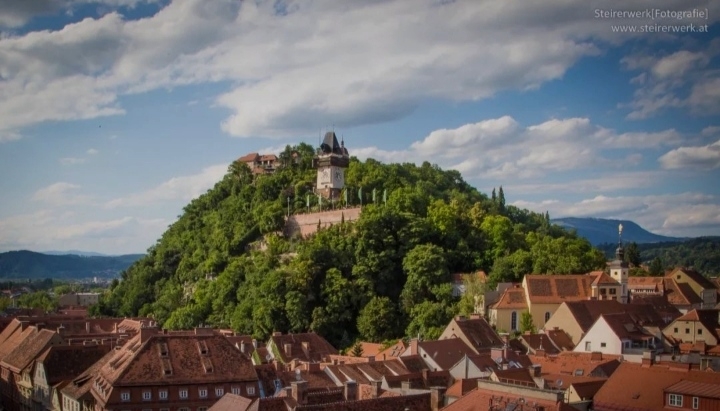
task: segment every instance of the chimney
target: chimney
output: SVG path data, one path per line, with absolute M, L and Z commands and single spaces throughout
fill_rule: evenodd
M 284 390 L 287 398 L 291 398 L 292 396 L 292 388 L 290 387 L 285 387 L 281 390 Z
M 401 391 L 402 395 L 408 395 L 408 392 L 411 388 L 411 384 L 409 380 L 405 380 L 407 381 L 401 381 Z
M 283 346 L 284 349 L 285 355 L 289 357 L 292 356 L 292 344 L 289 343 L 285 343 Z
M 641 364 L 642 362 L 642 367 L 649 367 L 655 363 L 655 352 L 650 350 L 645 350 L 643 353 L 642 359 Z
M 354 380 L 349 380 L 344 382 L 344 396 L 346 401 L 355 401 L 358 399 L 357 396 L 357 384 Z
M 21 331 L 23 331 L 28 328 L 29 324 L 29 321 L 23 320 L 24 321 L 19 321 L 21 327 Z
M 141 343 L 144 343 L 152 337 L 152 336 L 157 334 L 157 328 L 153 327 L 149 327 L 145 326 L 140 328 L 140 339 Z
M 483 317 L 478 313 L 474 313 L 470 315 L 470 319 L 477 320 L 481 319 Z
M 271 335 L 276 336 L 282 336 L 282 332 L 278 331 L 276 331 Z
M 425 368 L 421 370 L 423 380 L 426 382 L 428 381 L 428 376 L 429 370 Z
M 258 347 L 258 343 L 256 339 L 252 339 L 252 344 L 254 349 L 257 349 Z
M 380 394 L 380 392 L 382 381 L 380 380 L 371 380 L 370 383 L 370 392 L 371 398 L 378 398 Z
M 86 321 L 86 333 L 89 334 L 91 333 L 91 326 L 89 321 Z
M 57 329 L 57 334 L 61 336 L 65 335 L 65 327 L 62 325 L 60 325 Z
M 309 342 L 307 341 L 303 341 L 302 343 L 302 347 L 303 351 L 308 358 L 309 356 Z
M 539 348 L 535 350 L 535 355 L 541 357 L 545 357 L 546 355 L 546 351 L 543 349 L 541 348 Z
M 431 407 L 432 411 L 438 411 L 444 407 L 444 400 L 446 389 L 445 387 L 430 387 L 431 399 Z
M 118 323 L 116 323 L 118 322 L 114 323 L 113 329 L 113 333 L 118 333 Z
M 240 344 L 240 348 L 239 346 L 241 352 L 244 353 L 246 352 L 246 344 L 244 340 L 241 340 Z
M 291 381 L 291 389 L 292 397 L 296 400 L 298 404 L 304 404 L 306 399 L 307 381 Z
M 455 318 L 455 322 L 456 321 L 464 320 L 465 318 L 464 316 L 460 315 L 456 316 L 455 316 L 454 320 Z
M 308 372 L 320 372 L 320 363 L 307 363 Z

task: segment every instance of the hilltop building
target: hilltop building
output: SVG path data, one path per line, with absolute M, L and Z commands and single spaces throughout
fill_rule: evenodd
M 339 198 L 342 191 L 345 186 L 345 170 L 349 165 L 350 156 L 344 145 L 344 140 L 339 143 L 335 133 L 331 131 L 325 134 L 323 142 L 317 150 L 317 154 L 313 160 L 313 167 L 317 169 L 317 177 L 316 192 L 326 198 L 333 199 Z

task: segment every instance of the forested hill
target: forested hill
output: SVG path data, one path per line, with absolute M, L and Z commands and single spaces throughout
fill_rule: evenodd
M 358 222 L 342 223 L 318 232 L 307 240 L 285 239 L 275 233 L 282 228 L 289 198 L 292 213 L 306 212 L 308 197 L 312 211 L 319 209 L 317 198 L 311 196 L 317 173 L 312 167 L 313 148 L 305 143 L 282 152 L 279 159 L 286 165 L 271 175 L 253 177 L 247 165 L 233 162 L 224 178 L 205 194 L 189 203 L 179 218 L 139 262 L 130 267 L 96 308 L 95 314 L 130 316 L 152 316 L 166 329 L 188 328 L 202 324 L 217 327 L 228 327 L 263 339 L 274 331 L 291 332 L 316 331 L 341 348 L 357 337 L 376 342 L 408 335 L 435 338 L 454 314 L 472 309 L 472 302 L 454 300 L 449 274 L 480 269 L 491 271 L 492 280 L 518 280 L 527 272 L 582 273 L 605 266 L 605 257 L 587 241 L 549 224 L 549 217 L 506 205 L 502 189 L 488 197 L 467 184 L 457 171 L 444 171 L 431 164 L 383 164 L 370 159 L 363 163 L 353 157 L 345 177 L 350 205 L 359 204 L 358 191 L 362 188 L 364 208 Z M 292 161 L 291 150 L 299 152 L 299 162 Z M 266 247 L 256 247 L 253 243 L 263 239 Z M 377 204 L 372 204 L 372 190 L 376 190 Z M 387 202 L 382 202 L 386 190 Z
M 110 278 L 114 277 L 140 259 L 142 255 L 98 256 L 60 255 L 51 255 L 24 250 L 0 253 L 0 278 L 13 279 L 75 278 L 103 277 Z
M 720 276 L 720 237 L 699 237 L 680 242 L 669 242 L 648 244 L 626 245 L 626 258 L 630 253 L 630 248 L 637 248 L 638 262 L 649 265 L 658 264 L 661 272 L 668 268 L 679 267 L 690 267 L 707 276 Z M 597 247 L 604 251 L 608 257 L 614 254 L 617 244 L 604 244 Z

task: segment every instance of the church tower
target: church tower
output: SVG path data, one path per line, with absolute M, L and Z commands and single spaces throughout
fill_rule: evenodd
M 339 143 L 335 133 L 332 131 L 327 132 L 321 145 L 317 150 L 317 154 L 313 160 L 313 165 L 317 170 L 317 175 L 316 192 L 326 198 L 333 199 L 339 199 L 343 188 L 345 187 L 345 170 L 349 165 L 350 156 L 344 145 L 344 141 Z
M 618 247 L 616 250 L 615 259 L 609 263 L 610 276 L 621 285 L 620 295 L 618 297 L 618 301 L 622 303 L 627 303 L 629 299 L 628 292 L 628 287 L 629 265 L 628 263 L 624 261 L 624 251 L 622 243 L 622 223 L 619 226 L 619 242 Z

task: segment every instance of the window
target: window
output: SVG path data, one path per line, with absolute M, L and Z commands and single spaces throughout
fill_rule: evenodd
M 158 395 L 159 393 L 159 397 L 161 400 L 165 400 L 168 399 L 168 391 L 166 390 L 159 390 Z
M 697 332 L 698 335 L 702 335 L 702 329 L 698 329 Z
M 208 392 L 207 389 L 203 388 L 200 388 L 198 391 L 199 397 L 202 398 L 206 398 L 208 396 Z
M 699 409 L 699 397 L 693 397 L 692 404 L 692 408 L 695 409 Z
M 222 397 L 224 394 L 224 389 L 222 388 L 216 388 L 215 392 L 217 397 Z
M 247 394 L 250 395 L 254 395 L 255 393 L 255 387 L 253 386 L 248 386 L 247 389 Z
M 680 332 L 679 331 L 677 327 L 675 327 L 673 332 L 676 333 Z
M 510 325 L 511 330 L 517 330 L 517 312 L 513 311 L 511 314 L 511 327 Z
M 551 316 L 551 313 L 550 312 L 546 312 L 545 315 L 545 322 L 547 323 L 549 320 Z
M 122 392 L 121 395 L 121 400 L 124 401 L 130 401 L 130 393 L 128 392 Z
M 605 348 L 606 347 L 606 343 L 604 342 L 603 342 L 600 344 L 601 348 Z
M 675 407 L 682 407 L 683 401 L 683 396 L 681 395 L 673 394 L 669 394 L 669 405 Z
M 152 395 L 151 391 L 143 391 L 143 400 L 150 400 L 152 399 Z
M 609 291 L 610 294 L 613 295 L 617 294 L 617 289 L 613 288 L 612 287 Z
M 591 351 L 591 341 L 590 343 L 589 341 L 585 343 L 585 351 Z
M 231 390 L 232 394 L 239 395 L 241 395 L 240 388 L 238 387 L 232 387 Z
M 179 397 L 182 399 L 187 399 L 188 397 L 188 390 L 186 389 L 180 389 L 179 392 Z M 187 411 L 189 411 L 188 409 Z
M 685 331 L 686 334 L 689 334 L 690 333 L 690 329 L 688 328 L 686 328 Z

